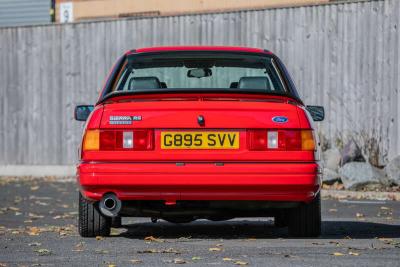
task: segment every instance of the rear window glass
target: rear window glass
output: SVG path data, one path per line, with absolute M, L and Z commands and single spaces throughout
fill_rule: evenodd
M 219 91 L 256 92 L 269 94 L 286 94 L 286 90 L 272 57 L 233 53 L 218 53 L 182 52 L 180 53 L 167 53 L 136 55 L 129 56 L 124 64 L 111 89 L 111 92 L 144 92 L 173 91 L 177 90 L 190 92 L 195 90 L 204 89 Z

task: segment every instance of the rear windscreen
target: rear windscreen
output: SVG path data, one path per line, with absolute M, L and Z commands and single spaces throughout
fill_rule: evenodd
M 191 91 L 205 89 L 209 91 L 250 92 L 277 94 L 287 94 L 286 89 L 272 57 L 233 53 L 176 52 L 174 53 L 167 53 L 135 55 L 128 56 L 115 81 L 111 89 L 108 93 L 127 92 L 142 92 L 181 91 Z

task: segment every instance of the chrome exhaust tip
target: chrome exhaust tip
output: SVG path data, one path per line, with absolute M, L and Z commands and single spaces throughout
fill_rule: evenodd
M 113 210 L 116 206 L 116 202 L 114 198 L 108 197 L 109 198 L 104 199 L 104 204 L 105 208 L 109 210 Z
M 102 214 L 109 217 L 114 217 L 118 216 L 122 206 L 122 202 L 118 199 L 116 195 L 112 193 L 107 193 L 109 194 L 105 194 L 99 203 L 99 208 Z

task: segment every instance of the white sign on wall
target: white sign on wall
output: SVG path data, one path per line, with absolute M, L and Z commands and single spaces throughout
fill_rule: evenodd
M 60 22 L 62 23 L 66 23 L 73 22 L 74 19 L 73 14 L 73 3 L 71 2 L 68 2 L 64 3 L 60 3 Z

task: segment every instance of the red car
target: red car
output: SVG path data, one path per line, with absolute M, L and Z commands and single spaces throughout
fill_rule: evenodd
M 195 46 L 191 47 L 163 47 L 145 48 L 128 51 L 115 64 L 95 105 L 80 105 L 75 108 L 75 118 L 86 123 L 80 151 L 81 158 L 77 167 L 77 180 L 80 188 L 79 199 L 79 232 L 81 236 L 88 237 L 109 235 L 111 227 L 119 227 L 124 216 L 150 217 L 153 222 L 161 219 L 174 223 L 186 223 L 199 219 L 217 221 L 240 217 L 274 217 L 276 226 L 288 227 L 290 236 L 314 237 L 319 235 L 321 227 L 320 192 L 321 169 L 318 164 L 318 142 L 311 122 L 324 120 L 324 109 L 318 106 L 304 106 L 286 69 L 277 56 L 267 50 L 251 48 Z

